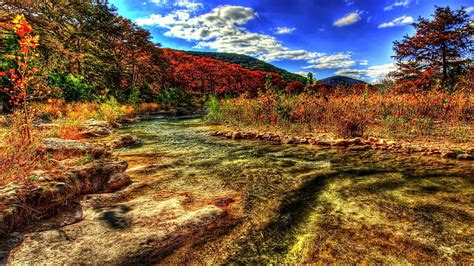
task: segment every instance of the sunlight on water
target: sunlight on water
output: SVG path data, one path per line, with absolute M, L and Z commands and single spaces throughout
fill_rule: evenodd
M 238 262 L 247 263 L 270 262 L 276 263 L 331 262 L 381 262 L 402 263 L 428 261 L 465 261 L 473 259 L 474 223 L 474 169 L 470 163 L 411 155 L 383 154 L 372 151 L 359 152 L 308 146 L 283 146 L 254 141 L 236 141 L 209 136 L 209 128 L 203 125 L 199 119 L 167 120 L 143 122 L 121 130 L 121 134 L 130 133 L 145 141 L 143 145 L 120 150 L 118 155 L 130 163 L 129 173 L 134 180 L 151 184 L 146 193 L 191 193 L 196 200 L 205 202 L 225 194 L 237 199 L 239 221 L 216 236 L 198 243 L 185 252 L 178 252 L 169 258 L 169 262 Z

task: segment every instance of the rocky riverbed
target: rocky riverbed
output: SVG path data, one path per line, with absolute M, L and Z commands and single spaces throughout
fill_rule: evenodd
M 245 138 L 234 132 L 227 138 L 210 137 L 212 130 L 198 119 L 144 121 L 118 130 L 106 139 L 100 139 L 106 148 L 117 147 L 112 154 L 97 161 L 113 158 L 115 162 L 127 162 L 128 169 L 118 175 L 130 177 L 131 184 L 119 183 L 112 190 L 105 186 L 78 197 L 55 215 L 25 226 L 19 231 L 14 231 L 2 242 L 3 254 L 9 264 L 115 264 L 138 263 L 152 264 L 217 263 L 389 263 L 399 264 L 416 263 L 471 263 L 474 259 L 474 250 L 471 244 L 474 240 L 474 197 L 474 170 L 470 161 L 406 153 L 387 152 L 382 149 L 350 149 L 364 144 L 365 140 L 350 142 L 343 149 L 331 142 L 327 145 L 295 145 L 290 143 L 281 145 L 255 137 Z

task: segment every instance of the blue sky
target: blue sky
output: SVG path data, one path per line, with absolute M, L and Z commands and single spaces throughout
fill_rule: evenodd
M 428 17 L 433 13 L 435 6 L 449 6 L 454 9 L 467 6 L 469 13 L 474 15 L 474 3 L 470 1 L 452 0 L 437 1 L 419 0 L 264 0 L 260 1 L 232 0 L 143 0 L 139 1 L 117 0 L 110 0 L 110 3 L 117 7 L 119 14 L 132 20 L 152 33 L 153 41 L 161 43 L 163 47 L 188 50 L 230 52 L 250 55 L 296 73 L 313 72 L 318 79 L 338 74 L 358 78 L 371 82 L 393 69 L 392 50 L 393 41 L 399 39 L 405 34 L 413 34 L 413 28 L 409 25 L 420 16 Z

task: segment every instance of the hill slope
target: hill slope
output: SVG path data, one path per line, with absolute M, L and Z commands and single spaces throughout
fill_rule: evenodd
M 341 85 L 346 85 L 350 86 L 360 84 L 367 84 L 366 82 L 352 78 L 344 76 L 333 76 L 317 81 L 323 84 L 334 86 Z
M 295 81 L 306 82 L 306 78 L 300 75 L 293 73 L 287 71 L 250 56 L 243 55 L 230 53 L 207 52 L 189 51 L 184 51 L 185 53 L 196 56 L 211 58 L 218 60 L 241 65 L 243 67 L 252 70 L 258 70 L 268 72 L 276 73 L 281 75 L 282 79 L 288 82 Z

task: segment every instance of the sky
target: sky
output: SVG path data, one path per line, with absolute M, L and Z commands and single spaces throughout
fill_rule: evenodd
M 305 74 L 311 71 L 318 80 L 333 75 L 342 75 L 374 82 L 393 69 L 393 40 L 399 40 L 406 34 L 412 35 L 414 31 L 411 25 L 419 17 L 430 17 L 436 6 L 449 6 L 454 9 L 466 7 L 470 15 L 474 15 L 474 2 L 463 0 L 286 0 L 142 0 L 135 1 L 125 0 L 110 0 L 110 4 L 118 8 L 118 13 L 150 31 L 154 42 L 160 43 L 164 47 L 185 50 L 226 52 L 250 55 L 295 73 Z

